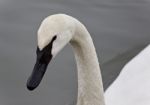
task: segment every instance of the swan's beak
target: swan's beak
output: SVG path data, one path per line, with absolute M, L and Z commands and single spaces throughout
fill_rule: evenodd
M 45 47 L 41 52 L 38 47 L 37 49 L 37 53 L 36 51 L 37 55 L 37 58 L 36 63 L 34 67 L 33 71 L 27 82 L 27 88 L 32 91 L 33 90 L 39 85 L 46 71 L 48 65 L 52 58 L 51 49 L 52 49 L 51 45 L 52 46 L 50 42 L 49 46 Z
M 33 71 L 27 82 L 27 88 L 32 91 L 33 90 L 39 85 L 46 71 L 48 65 L 52 58 L 53 57 L 51 53 L 52 51 L 52 47 L 54 40 L 56 40 L 57 37 L 55 35 L 52 40 L 46 47 L 41 50 L 40 50 L 38 47 L 36 52 L 37 54 L 37 58 L 36 63 L 34 67 Z
M 27 82 L 27 88 L 32 91 L 33 90 L 39 85 L 46 71 L 48 64 L 49 63 L 41 63 L 37 60 L 32 73 Z

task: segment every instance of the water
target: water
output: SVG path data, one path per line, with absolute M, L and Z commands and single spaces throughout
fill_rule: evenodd
M 51 63 L 41 84 L 35 91 L 31 92 L 26 89 L 26 81 L 32 70 L 35 62 L 36 38 L 36 34 L 39 26 L 42 20 L 49 15 L 57 13 L 64 13 L 75 17 L 85 24 L 91 35 L 94 41 L 95 45 L 98 55 L 102 71 L 103 78 L 105 90 L 119 73 L 121 69 L 124 65 L 127 62 L 146 46 L 150 41 L 150 16 L 149 12 L 150 8 L 150 0 L 91 0 L 35 0 L 0 0 L 0 69 L 0 104 L 3 105 L 75 105 L 76 101 L 77 91 L 77 78 L 75 62 L 72 51 L 70 50 L 70 46 L 65 47 Z

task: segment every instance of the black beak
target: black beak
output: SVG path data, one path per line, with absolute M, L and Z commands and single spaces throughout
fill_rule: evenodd
M 27 82 L 27 88 L 30 90 L 34 90 L 40 83 L 46 71 L 48 64 L 46 63 L 40 63 L 40 61 L 36 61 L 36 63 L 34 67 L 33 71 Z
M 34 90 L 40 83 L 46 71 L 48 65 L 52 58 L 51 49 L 52 51 L 52 47 L 54 40 L 58 37 L 54 36 L 51 42 L 51 43 L 48 44 L 44 49 L 40 51 L 39 47 L 38 49 L 37 47 L 37 53 L 36 51 L 37 55 L 37 58 L 36 63 L 34 67 L 33 71 L 27 82 L 27 88 L 30 90 Z

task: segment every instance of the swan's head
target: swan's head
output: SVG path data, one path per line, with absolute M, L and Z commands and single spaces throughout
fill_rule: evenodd
M 40 83 L 43 77 L 48 65 L 52 58 L 54 58 L 59 51 L 70 41 L 73 35 L 73 30 L 74 32 L 72 25 L 69 25 L 72 23 L 70 23 L 63 18 L 65 17 L 57 16 L 53 16 L 46 18 L 42 23 L 38 31 L 38 45 L 36 53 L 37 55 L 36 63 L 34 67 L 33 71 L 30 77 L 27 82 L 27 88 L 30 90 L 34 90 Z

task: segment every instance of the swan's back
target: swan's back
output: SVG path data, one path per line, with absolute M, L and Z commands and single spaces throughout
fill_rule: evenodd
M 113 84 L 106 90 L 105 95 L 106 105 L 150 105 L 150 45 L 149 45 L 139 54 L 128 63 L 123 69 L 119 76 Z

